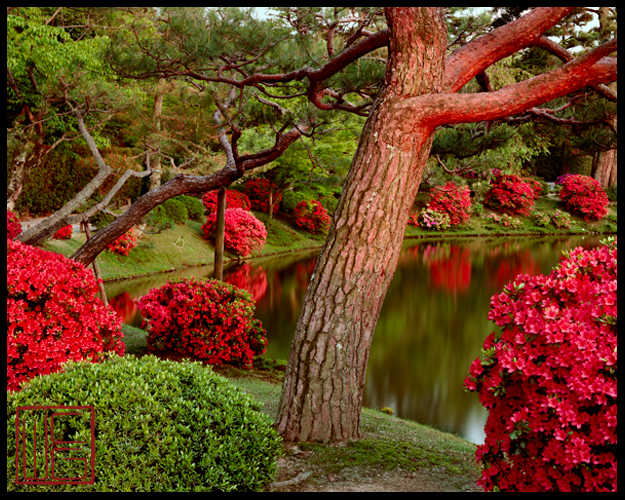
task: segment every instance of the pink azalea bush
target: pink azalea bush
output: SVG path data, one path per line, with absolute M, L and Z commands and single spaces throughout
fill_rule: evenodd
M 444 230 L 450 228 L 450 218 L 448 214 L 434 210 L 430 208 L 425 208 L 417 216 L 416 222 L 417 226 L 414 227 L 419 227 L 436 230 Z M 412 218 L 408 221 L 414 225 L 414 219 Z
M 236 191 L 226 189 L 226 209 L 239 208 L 249 211 L 251 208 L 251 203 L 248 197 L 243 193 Z M 202 202 L 208 212 L 216 212 L 217 208 L 217 202 L 218 190 L 208 191 L 203 197 Z
M 151 352 L 170 350 L 195 356 L 211 364 L 236 363 L 252 366 L 254 357 L 264 353 L 267 345 L 266 333 L 260 321 L 253 317 L 255 306 L 249 292 L 216 280 L 199 280 L 182 278 L 167 283 L 159 288 L 152 289 L 148 294 L 136 302 L 143 316 L 149 320 L 147 343 Z
M 329 227 L 331 220 L 324 207 L 319 201 L 313 200 L 309 201 L 303 201 L 296 206 L 294 213 L 296 220 L 296 225 L 314 234 L 324 231 Z
M 137 246 L 137 239 L 136 235 L 132 229 L 131 229 L 112 243 L 107 246 L 108 250 L 119 255 L 128 256 L 131 250 Z
M 607 215 L 607 208 L 609 201 L 606 194 L 597 180 L 587 176 L 574 174 L 566 177 L 562 180 L 562 188 L 560 191 L 560 197 L 568 210 L 575 212 L 583 216 L 586 221 L 597 220 L 601 219 Z
M 512 217 L 504 213 L 500 215 L 494 213 L 487 215 L 486 220 L 491 222 L 496 223 L 504 227 L 517 227 L 522 224 L 520 220 L 514 217 Z
M 71 239 L 73 232 L 73 227 L 72 225 L 68 225 L 59 229 L 53 236 L 54 239 Z
M 13 240 L 17 235 L 21 234 L 22 230 L 21 225 L 17 216 L 13 211 L 7 209 L 7 239 Z
M 409 216 L 408 224 L 414 227 L 419 227 L 419 224 L 418 219 L 419 215 L 416 213 L 414 213 Z
M 63 256 L 7 239 L 7 390 L 18 391 L 21 383 L 34 377 L 60 371 L 62 363 L 87 359 L 98 360 L 104 351 L 113 351 L 123 356 L 124 346 L 122 342 L 121 323 L 112 309 L 104 305 L 98 297 L 98 286 L 91 270 Z
M 449 215 L 451 225 L 456 225 L 465 223 L 470 219 L 471 206 L 470 191 L 467 186 L 457 186 L 452 182 L 448 182 L 445 186 L 434 192 L 431 197 L 428 207 L 433 210 Z
M 268 179 L 258 178 L 247 181 L 245 188 L 245 193 L 248 197 L 252 205 L 252 209 L 266 213 L 269 211 L 269 192 L 271 186 L 273 194 L 272 198 L 273 206 L 273 213 L 277 212 L 283 195 L 277 193 L 277 187 L 271 183 Z
M 465 385 L 468 390 L 477 392 L 481 402 L 489 411 L 485 443 L 478 447 L 476 457 L 484 466 L 479 484 L 488 491 L 617 491 L 617 248 L 615 239 L 610 245 L 588 250 L 579 247 L 564 256 L 548 276 L 519 275 L 499 294 L 492 297 L 489 318 L 502 328 L 501 335 L 488 335 L 482 350 L 483 356 L 472 363 Z
M 504 214 L 513 215 L 529 215 L 530 210 L 533 205 L 535 200 L 539 198 L 542 188 L 539 182 L 529 178 L 525 179 L 517 175 L 498 175 L 492 182 L 491 188 L 485 193 L 484 198 L 485 204 L 492 209 Z
M 263 223 L 254 216 L 251 212 L 238 208 L 226 209 L 225 214 L 224 245 L 225 249 L 232 253 L 242 256 L 246 256 L 252 253 L 252 251 L 262 249 L 266 241 L 267 236 L 267 232 Z M 217 212 L 213 212 L 207 217 L 207 221 L 202 227 L 203 234 L 206 239 L 214 239 L 217 223 Z

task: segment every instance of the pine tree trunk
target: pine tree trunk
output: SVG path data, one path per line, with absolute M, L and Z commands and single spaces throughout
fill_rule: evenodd
M 158 80 L 157 94 L 155 96 L 152 119 L 153 124 L 158 134 L 161 130 L 161 120 L 166 81 L 162 78 Z M 162 156 L 159 154 L 151 158 L 151 165 L 152 173 L 150 177 L 150 185 L 149 190 L 151 191 L 160 186 L 162 175 L 162 165 L 161 167 Z M 161 142 L 159 137 L 157 143 Z
M 364 128 L 326 243 L 318 260 L 301 312 L 290 353 L 276 426 L 286 441 L 346 442 L 360 437 L 359 424 L 366 370 L 372 339 L 384 298 L 395 271 L 409 214 L 431 146 L 434 129 L 426 123 L 417 126 L 420 110 L 412 108 L 397 109 L 397 104 L 407 98 L 440 91 L 446 46 L 446 28 L 438 7 L 388 8 L 390 57 L 385 86 Z
M 616 185 L 617 181 L 617 149 L 616 148 L 605 151 L 599 152 L 594 155 L 592 169 L 592 177 L 597 180 L 604 189 Z M 609 118 L 611 120 L 613 128 L 616 129 L 617 125 L 617 116 L 615 114 Z

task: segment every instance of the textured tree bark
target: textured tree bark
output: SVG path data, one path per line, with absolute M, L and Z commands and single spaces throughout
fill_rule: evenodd
M 389 28 L 390 58 L 385 86 L 366 124 L 324 247 L 318 261 L 306 295 L 290 353 L 276 425 L 283 438 L 290 441 L 346 442 L 360 437 L 359 425 L 367 363 L 373 334 L 386 292 L 395 271 L 409 214 L 430 149 L 434 129 L 426 123 L 413 127 L 421 118 L 420 108 L 404 108 L 398 111 L 397 104 L 404 99 L 441 91 L 446 45 L 446 27 L 438 8 L 396 7 L 387 9 Z

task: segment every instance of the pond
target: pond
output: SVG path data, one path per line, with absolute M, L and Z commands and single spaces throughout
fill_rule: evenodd
M 478 356 L 485 337 L 498 328 L 487 320 L 491 296 L 502 291 L 503 286 L 518 274 L 547 274 L 558 261 L 562 250 L 582 246 L 589 248 L 597 246 L 601 237 L 562 237 L 459 238 L 406 240 L 397 270 L 386 297 L 372 345 L 364 391 L 364 406 L 374 408 L 391 407 L 397 416 L 414 420 L 463 437 L 479 445 L 484 439 L 483 429 L 487 415 L 474 393 L 464 393 L 463 382 L 472 361 Z M 304 295 L 316 262 L 317 252 L 300 252 L 234 265 L 224 270 L 224 280 L 250 291 L 257 304 L 256 314 L 266 329 L 269 342 L 266 358 L 287 359 Z M 107 283 L 106 288 L 111 304 L 126 323 L 139 327 L 142 320 L 131 299 L 140 297 L 174 277 L 211 277 L 213 267 L 202 267 L 141 279 Z

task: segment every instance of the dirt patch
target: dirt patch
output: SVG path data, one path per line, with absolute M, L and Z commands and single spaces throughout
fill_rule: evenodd
M 284 492 L 477 492 L 481 491 L 476 485 L 475 480 L 468 480 L 465 476 L 451 472 L 446 467 L 423 467 L 413 471 L 401 470 L 386 471 L 375 467 L 348 466 L 337 472 L 328 473 L 324 468 L 314 464 L 314 452 L 302 450 L 297 445 L 284 445 L 284 456 L 278 459 L 278 473 L 274 482 L 269 487 L 269 491 Z

